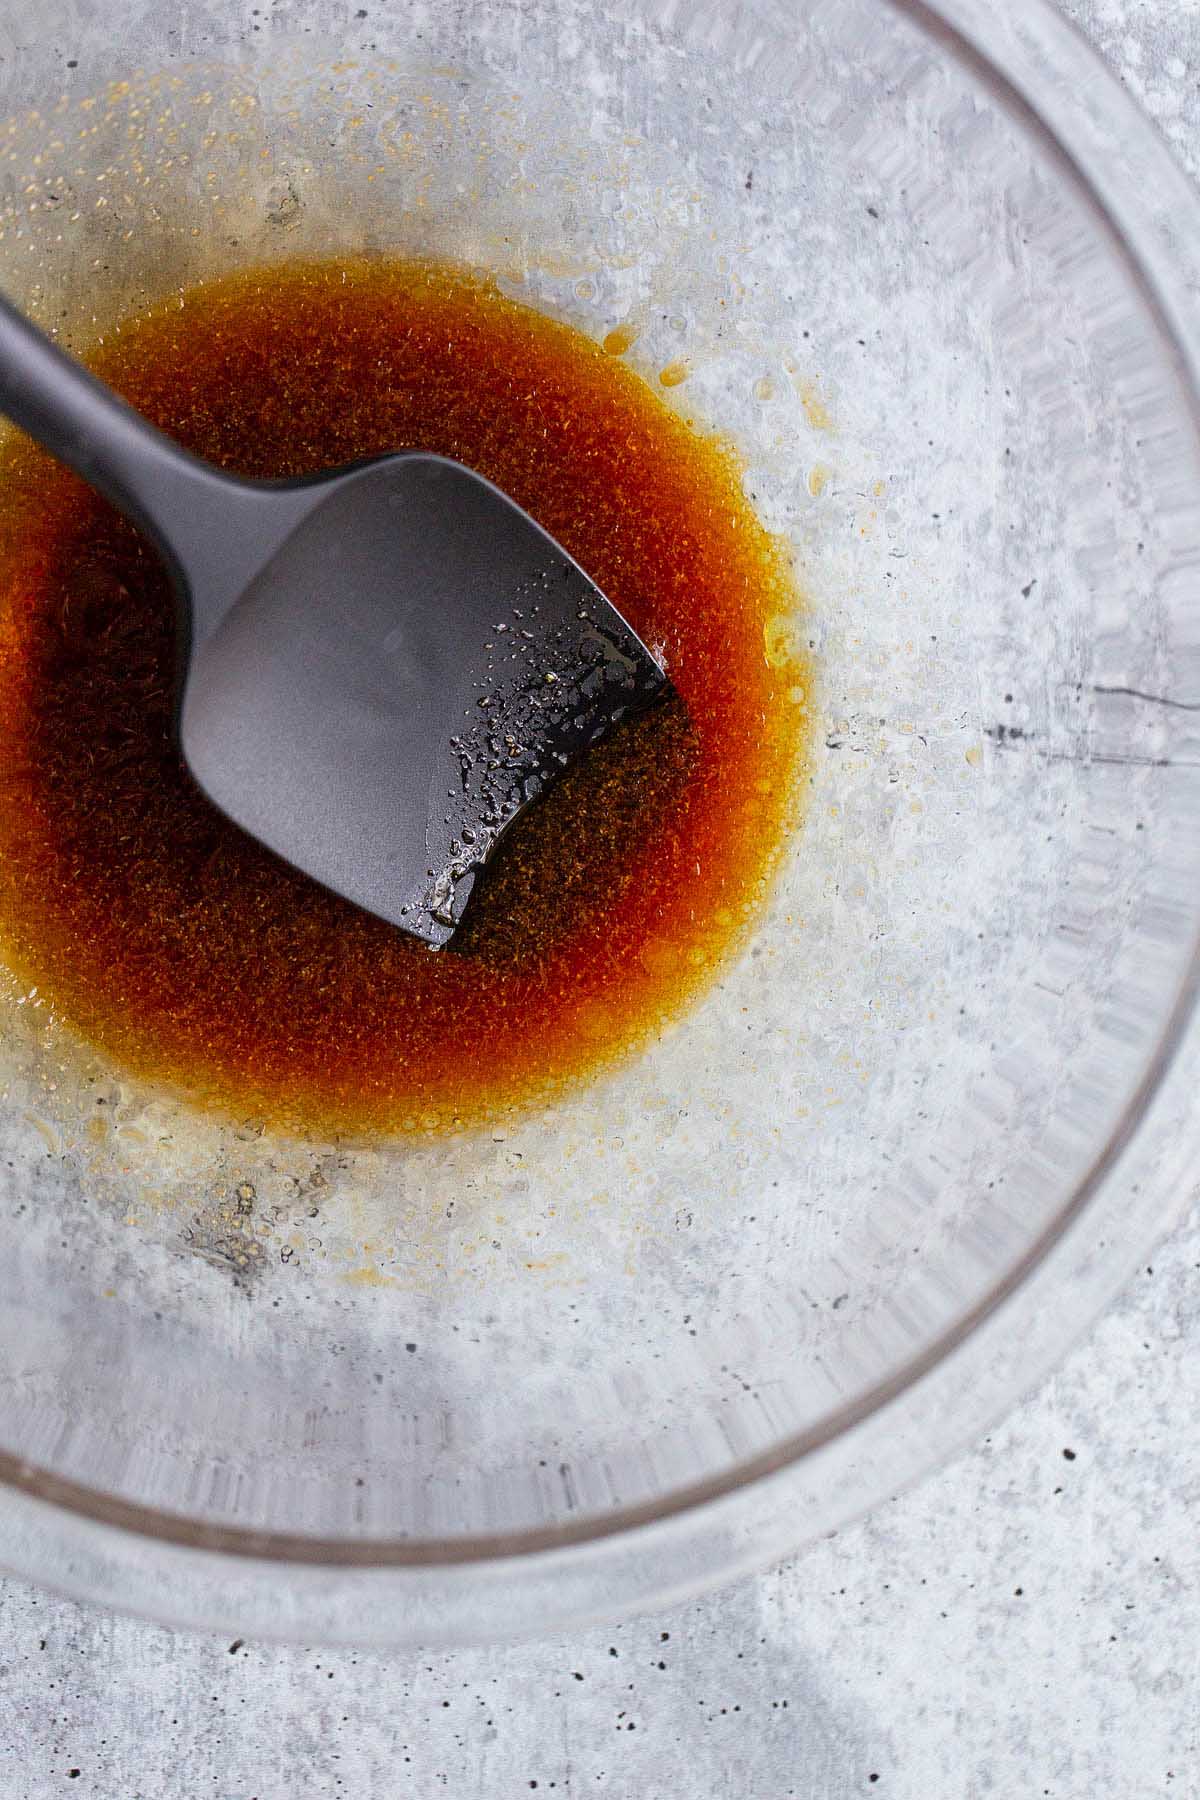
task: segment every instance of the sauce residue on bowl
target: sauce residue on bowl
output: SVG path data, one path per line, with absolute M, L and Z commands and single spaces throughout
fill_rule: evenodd
M 506 836 L 451 950 L 436 954 L 301 877 L 223 819 L 192 786 L 173 742 L 174 606 L 163 568 L 139 535 L 76 478 L 27 445 L 8 451 L 0 480 L 0 949 L 60 1020 L 135 1074 L 282 1129 L 355 1135 L 466 1126 L 569 1085 L 650 1036 L 709 979 L 760 905 L 795 802 L 807 731 L 803 658 L 781 650 L 798 600 L 780 546 L 754 518 L 733 453 L 674 414 L 631 369 L 580 332 L 515 302 L 484 281 L 432 264 L 337 261 L 250 272 L 183 293 L 110 334 L 88 361 L 137 408 L 194 451 L 247 476 L 296 476 L 370 454 L 418 446 L 460 459 L 495 480 L 564 544 L 665 661 L 681 700 L 626 724 L 573 768 Z

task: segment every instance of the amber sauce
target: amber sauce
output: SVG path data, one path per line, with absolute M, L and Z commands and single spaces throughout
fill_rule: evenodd
M 648 641 L 661 647 L 683 703 L 629 724 L 587 757 L 508 834 L 452 950 L 435 954 L 300 877 L 222 819 L 193 788 L 171 740 L 174 606 L 157 558 L 107 506 L 38 451 L 12 451 L 0 475 L 0 940 L 9 965 L 66 1024 L 135 1074 L 275 1127 L 355 1135 L 464 1126 L 572 1083 L 653 1034 L 706 981 L 755 914 L 795 806 L 805 738 L 804 666 L 771 650 L 796 599 L 779 547 L 753 517 L 733 454 L 671 411 L 614 353 L 463 275 L 422 265 L 336 263 L 244 275 L 184 294 L 111 335 L 91 363 L 144 413 L 198 453 L 247 476 L 296 475 L 411 445 L 458 457 L 500 484 L 565 544 Z

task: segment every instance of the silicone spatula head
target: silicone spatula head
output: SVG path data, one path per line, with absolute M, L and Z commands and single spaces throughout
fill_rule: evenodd
M 475 878 L 503 832 L 569 762 L 622 718 L 661 694 L 666 677 L 639 638 L 566 552 L 498 489 L 460 465 L 433 455 L 396 456 L 331 478 L 317 502 L 213 629 L 193 645 L 181 709 L 181 742 L 189 767 L 210 798 L 245 829 L 318 880 L 433 945 L 445 944 L 461 918 Z

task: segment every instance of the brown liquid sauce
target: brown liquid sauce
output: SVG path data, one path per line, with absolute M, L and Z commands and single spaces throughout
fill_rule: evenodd
M 436 954 L 295 873 L 218 815 L 191 784 L 172 740 L 174 610 L 157 558 L 102 501 L 38 451 L 10 451 L 0 485 L 0 935 L 7 962 L 62 1021 L 136 1074 L 275 1128 L 350 1135 L 446 1129 L 548 1096 L 647 1039 L 707 981 L 758 908 L 794 803 L 805 734 L 804 669 L 769 650 L 796 598 L 778 545 L 754 519 L 732 453 L 673 414 L 639 377 L 588 339 L 460 273 L 418 264 L 332 264 L 260 271 L 187 292 L 108 337 L 90 363 L 140 410 L 194 451 L 246 476 L 296 476 L 374 453 L 417 447 L 460 459 L 496 481 L 563 543 L 664 659 L 682 700 L 621 727 L 520 820 L 501 845 L 452 948 Z

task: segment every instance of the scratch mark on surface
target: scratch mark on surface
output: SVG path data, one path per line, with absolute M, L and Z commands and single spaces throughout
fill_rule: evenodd
M 1200 712 L 1200 701 L 1190 702 L 1175 699 L 1127 686 L 1094 685 L 1092 691 L 1099 695 L 1131 697 L 1154 705 L 1189 712 Z

